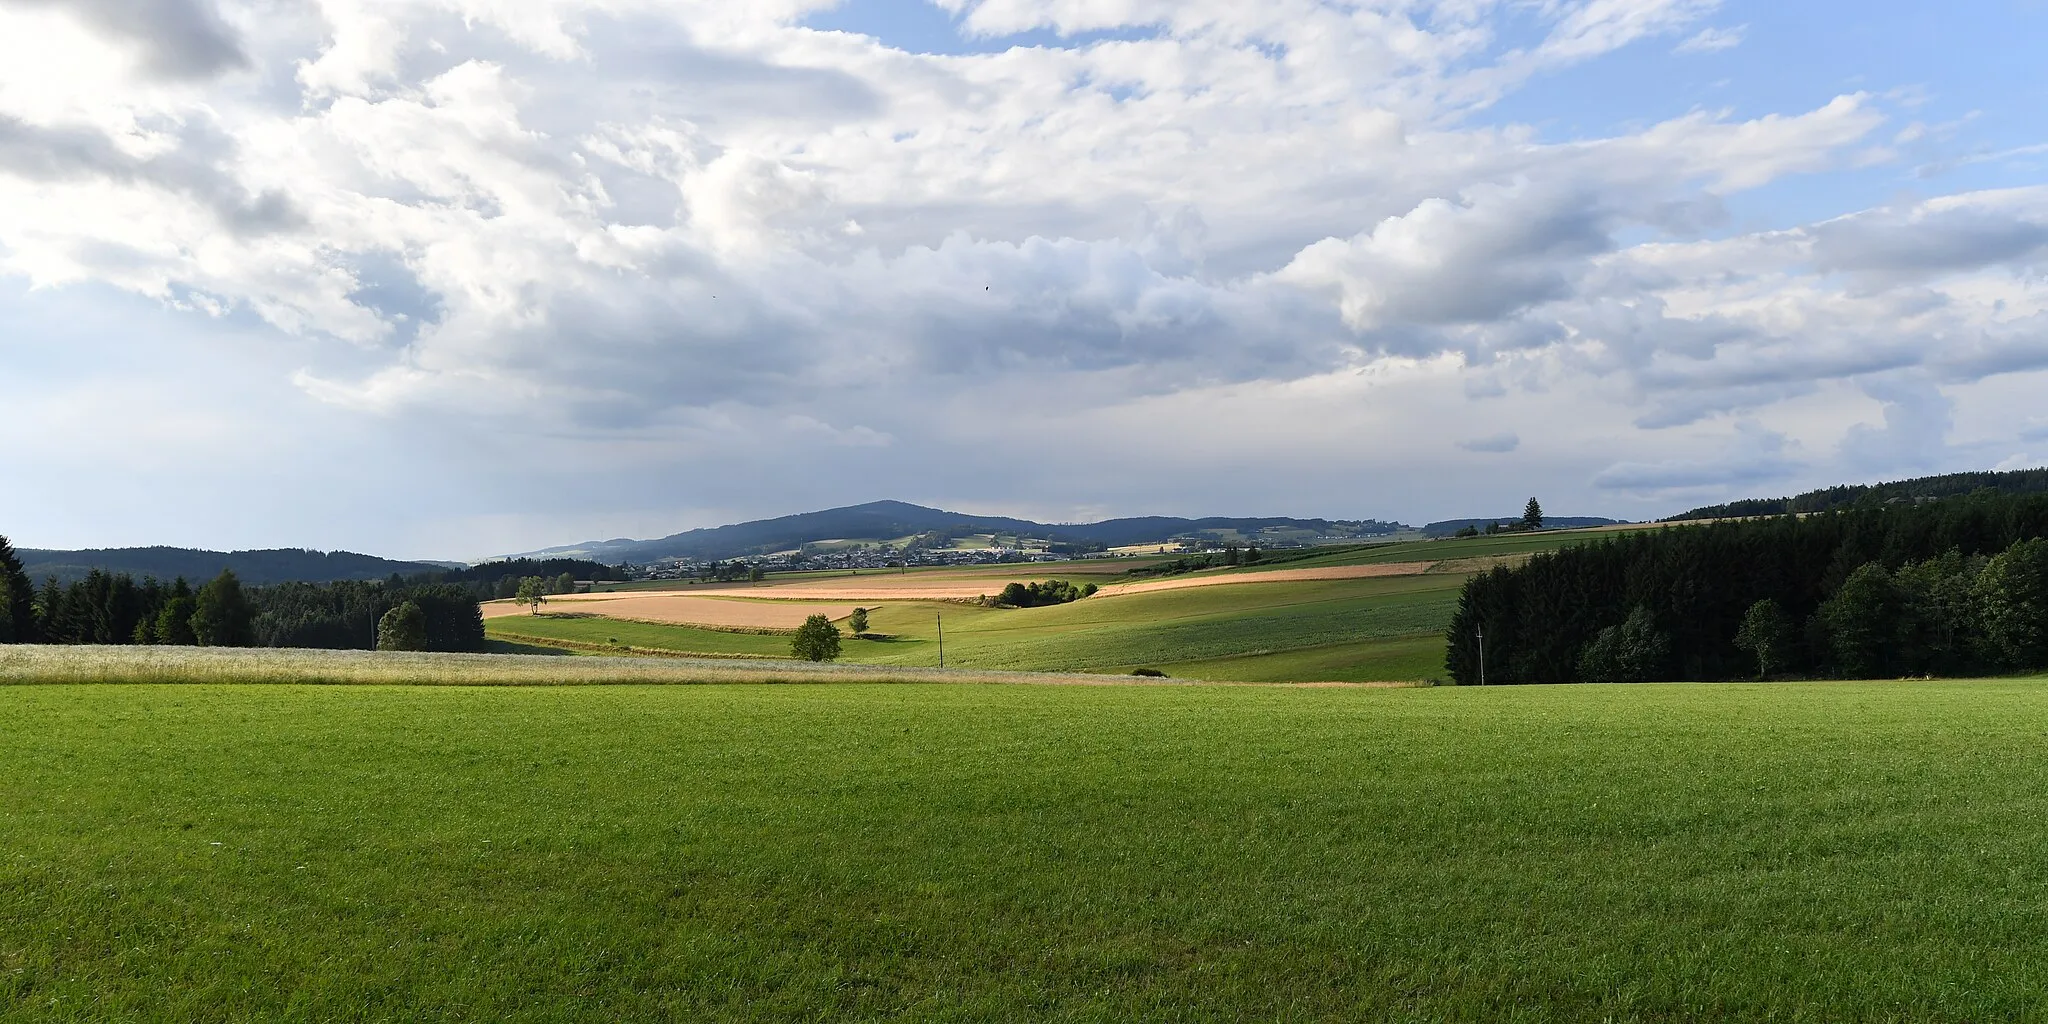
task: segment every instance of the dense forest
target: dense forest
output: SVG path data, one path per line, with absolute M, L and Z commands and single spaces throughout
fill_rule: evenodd
M 464 569 L 430 573 L 417 577 L 420 581 L 464 585 L 481 600 L 514 597 L 521 579 L 532 577 L 554 580 L 565 575 L 577 581 L 620 581 L 626 579 L 623 568 L 582 559 L 566 558 L 520 558 L 480 563 Z
M 485 640 L 475 587 L 496 587 L 496 581 L 463 584 L 432 581 L 431 577 L 317 584 L 297 582 L 247 588 L 231 569 L 195 588 L 181 576 L 169 582 L 95 570 L 66 585 L 51 577 L 36 587 L 6 539 L 0 536 L 0 643 L 193 645 L 474 651 L 483 649 Z
M 1468 580 L 1450 629 L 1447 667 L 1460 685 L 1480 682 L 1483 632 L 1485 683 L 1736 679 L 1793 676 L 1856 678 L 1972 674 L 2048 668 L 2048 496 L 1980 492 L 1943 500 L 1680 527 L 1626 534 L 1537 556 L 1522 568 L 1498 568 Z
M 245 585 L 264 585 L 294 581 L 381 580 L 395 573 L 407 577 L 441 571 L 446 567 L 429 563 L 398 561 L 344 551 L 325 552 L 301 549 L 274 549 L 225 552 L 162 546 L 134 548 L 75 550 L 20 549 L 17 553 L 31 579 L 40 580 L 52 576 L 67 584 L 81 579 L 94 570 L 137 577 L 209 579 L 224 569 L 232 570 Z
M 1789 498 L 1751 499 L 1697 508 L 1664 521 L 1673 522 L 1725 518 L 1812 513 L 1963 496 L 1986 490 L 2009 495 L 2048 494 L 2048 468 L 2000 472 L 1975 472 L 1943 475 L 1868 485 L 1842 485 L 1813 491 Z

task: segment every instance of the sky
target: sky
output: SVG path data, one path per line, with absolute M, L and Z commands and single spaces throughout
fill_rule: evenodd
M 310 547 L 457 560 L 886 499 L 1057 522 L 1154 513 L 1426 520 L 1516 513 L 1532 494 L 1553 514 L 1649 519 L 1715 501 L 1929 473 L 2048 465 L 2048 79 L 2038 61 L 2048 2 L 1869 0 L 615 0 L 0 0 L 0 530 L 20 546 Z

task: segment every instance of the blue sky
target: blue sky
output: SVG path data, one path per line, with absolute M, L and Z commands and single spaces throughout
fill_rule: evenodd
M 0 0 L 0 397 L 9 410 L 0 530 L 22 545 L 311 546 L 458 559 L 886 498 L 1056 520 L 1135 514 L 1274 514 L 1419 520 L 1509 512 L 1534 492 L 1556 513 L 1646 518 L 1717 500 L 1858 480 L 2048 462 L 2048 274 L 2048 79 L 2038 69 L 2048 4 L 2007 0 L 1958 5 L 1602 0 L 1402 4 L 1000 0 L 912 3 L 402 0 L 281 7 L 252 0 L 93 0 L 60 6 Z

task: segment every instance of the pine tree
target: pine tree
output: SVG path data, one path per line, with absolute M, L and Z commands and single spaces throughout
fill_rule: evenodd
M 1538 530 L 1542 528 L 1544 520 L 1544 515 L 1539 501 L 1533 496 L 1528 499 L 1520 524 L 1523 529 L 1530 530 Z
M 0 536 L 0 643 L 29 643 L 37 638 L 35 604 L 35 589 L 18 556 L 5 536 Z

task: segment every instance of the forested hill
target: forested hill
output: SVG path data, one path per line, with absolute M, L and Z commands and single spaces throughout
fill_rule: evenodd
M 1423 529 L 1425 536 L 1432 538 L 1448 537 L 1467 527 L 1483 529 L 1492 524 L 1511 525 L 1521 522 L 1521 512 L 1511 516 L 1488 518 L 1447 520 L 1429 523 Z M 1598 517 L 1552 517 L 1546 516 L 1543 521 L 1544 527 L 1550 529 L 1579 529 L 1622 524 L 1621 520 Z
M 552 548 L 527 554 L 535 557 L 569 555 L 610 563 L 646 563 L 668 558 L 719 559 L 750 556 L 798 548 L 801 544 L 840 539 L 894 539 L 934 532 L 965 534 L 1000 533 L 1060 542 L 1113 546 L 1158 543 L 1191 533 L 1213 530 L 1251 533 L 1275 528 L 1335 539 L 1380 535 L 1399 529 L 1399 524 L 1374 521 L 1337 521 L 1318 519 L 1137 517 L 1086 524 L 1046 524 L 1013 518 L 969 515 L 894 501 L 879 502 L 691 531 L 649 541 L 618 539 Z
M 1790 498 L 1750 499 L 1698 508 L 1666 520 L 1667 522 L 1832 511 L 1838 509 L 1875 506 L 1896 502 L 1961 496 L 1984 490 L 2010 495 L 2048 494 L 2048 468 L 2001 472 L 1975 472 L 1941 475 L 1868 485 L 1843 485 L 1812 491 Z
M 66 583 L 82 578 L 95 569 L 110 573 L 170 580 L 181 577 L 193 581 L 209 580 L 229 568 L 245 583 L 257 586 L 288 582 L 322 583 L 346 580 L 379 580 L 395 573 L 403 577 L 445 572 L 446 566 L 425 563 L 398 561 L 344 551 L 326 552 L 297 549 L 278 549 L 225 552 L 158 546 L 137 548 L 67 551 L 22 548 L 17 550 L 29 579 L 39 581 L 51 575 Z
M 1450 627 L 1447 667 L 1459 683 L 1479 682 L 1482 662 L 1487 683 L 1638 682 L 1797 676 L 1870 679 L 1929 674 L 1950 677 L 2048 669 L 2048 495 L 2004 495 L 1986 490 L 1940 501 L 1899 503 L 1797 516 L 1775 516 L 1626 533 L 1536 556 L 1520 568 L 1497 568 L 1469 579 Z

